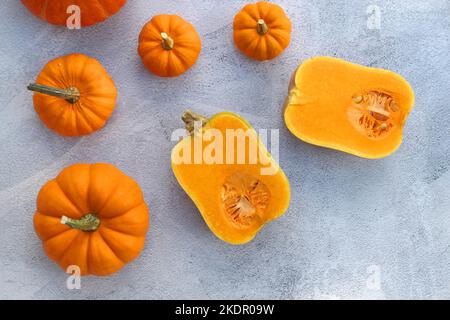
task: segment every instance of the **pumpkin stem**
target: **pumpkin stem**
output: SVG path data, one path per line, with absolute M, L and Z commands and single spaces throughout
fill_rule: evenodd
M 205 117 L 190 110 L 186 110 L 182 115 L 182 119 L 185 124 L 186 130 L 191 134 L 193 134 L 196 128 L 202 127 L 208 122 L 208 118 Z M 198 125 L 200 124 L 201 126 Z
M 63 224 L 66 225 L 74 229 L 78 229 L 84 231 L 93 231 L 97 230 L 100 224 L 100 219 L 96 216 L 93 214 L 89 213 L 77 220 L 78 219 L 73 219 L 66 216 L 62 216 L 60 221 L 62 225 Z
M 267 25 L 263 19 L 259 19 L 258 21 L 256 31 L 257 29 L 258 34 L 263 35 L 265 35 L 268 31 L 269 29 Z
M 172 38 L 167 35 L 167 33 L 163 32 L 161 33 L 162 41 L 162 45 L 163 49 L 168 50 L 169 50 L 173 49 L 174 45 L 174 42 Z
M 33 83 L 33 84 L 28 85 L 27 89 L 31 91 L 37 92 L 48 95 L 65 99 L 67 101 L 72 104 L 76 103 L 80 98 L 80 93 L 78 89 L 74 87 L 72 87 L 65 89 L 57 88 L 44 85 L 40 84 Z

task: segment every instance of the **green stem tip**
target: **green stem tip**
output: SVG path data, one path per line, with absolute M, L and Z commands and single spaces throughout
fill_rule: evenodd
M 205 117 L 190 110 L 187 110 L 183 113 L 182 118 L 183 122 L 185 123 L 185 127 L 187 131 L 191 134 L 193 134 L 195 130 L 196 129 L 201 128 L 208 122 L 208 118 Z
M 62 216 L 61 219 L 61 224 L 67 225 L 68 226 L 74 229 L 76 229 L 84 231 L 96 231 L 98 228 L 100 224 L 100 220 L 96 215 L 89 213 L 91 214 L 87 214 L 79 219 L 73 219 L 66 216 Z
M 263 19 L 259 19 L 258 21 L 256 31 L 257 29 L 258 34 L 263 35 L 265 35 L 268 31 L 269 29 L 267 25 Z
M 161 32 L 161 35 L 162 41 L 161 41 L 163 49 L 168 50 L 172 50 L 174 46 L 174 40 L 164 32 Z
M 45 85 L 33 83 L 27 86 L 28 90 L 48 95 L 65 99 L 68 102 L 73 104 L 77 102 L 80 98 L 80 93 L 78 89 L 74 87 L 72 87 L 65 89 L 58 88 L 52 87 Z

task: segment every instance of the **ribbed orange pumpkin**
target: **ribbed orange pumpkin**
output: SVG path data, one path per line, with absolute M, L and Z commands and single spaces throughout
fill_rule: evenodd
M 45 251 L 49 258 L 55 261 L 65 270 L 68 266 L 75 265 L 79 267 L 82 275 L 108 275 L 121 269 L 124 265 L 137 257 L 143 248 L 145 239 L 149 224 L 148 208 L 145 202 L 140 188 L 136 182 L 111 164 L 77 164 L 67 167 L 55 178 L 46 183 L 40 191 L 37 200 L 37 210 L 34 216 L 34 223 L 36 232 L 42 241 Z
M 138 51 L 144 64 L 148 70 L 157 75 L 163 77 L 174 77 L 180 75 L 185 72 L 195 64 L 201 51 L 201 39 L 194 27 L 188 22 L 176 15 L 163 14 L 163 15 L 154 16 L 143 28 L 140 34 Z
M 236 45 L 244 54 L 253 59 L 262 61 L 272 59 L 279 55 L 290 43 L 292 26 L 290 21 L 281 7 L 275 4 L 262 1 L 254 4 L 248 4 L 235 16 L 233 25 L 234 33 L 234 40 Z
M 59 25 L 66 25 L 67 21 L 71 14 L 66 12 L 71 5 L 77 5 L 80 9 L 81 17 L 81 26 L 83 27 L 90 26 L 105 20 L 119 11 L 122 6 L 126 4 L 126 0 L 48 0 L 21 0 L 22 3 L 36 16 L 52 24 Z
M 37 78 L 36 83 L 28 86 L 29 90 L 36 91 L 33 98 L 35 109 L 42 121 L 51 129 L 64 136 L 77 136 L 89 134 L 103 127 L 113 112 L 116 104 L 117 90 L 112 79 L 100 63 L 95 59 L 82 54 L 71 54 L 51 61 L 46 65 Z

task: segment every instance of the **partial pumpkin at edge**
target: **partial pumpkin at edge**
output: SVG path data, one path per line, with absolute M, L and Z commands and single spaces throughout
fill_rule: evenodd
M 21 0 L 22 4 L 34 15 L 39 18 L 46 21 L 51 24 L 63 26 L 67 26 L 67 21 L 72 14 L 69 10 L 71 6 L 75 5 L 79 7 L 81 27 L 86 27 L 91 26 L 106 20 L 116 13 L 126 4 L 127 0 L 102 0 L 101 2 L 89 0 Z

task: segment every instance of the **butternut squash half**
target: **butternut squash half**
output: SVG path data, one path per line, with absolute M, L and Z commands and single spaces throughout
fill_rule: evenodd
M 414 104 L 414 93 L 408 82 L 401 76 L 391 71 L 358 65 L 340 59 L 328 57 L 317 57 L 305 61 L 295 72 L 291 81 L 284 116 L 287 127 L 293 134 L 302 140 L 309 143 L 342 151 L 365 158 L 382 158 L 394 152 L 400 145 L 402 141 L 402 132 L 406 119 Z
M 257 134 L 246 120 L 235 114 L 228 112 L 218 113 L 209 119 L 187 110 L 182 117 L 190 134 L 181 140 L 172 150 L 172 168 L 175 176 L 181 186 L 194 202 L 211 231 L 220 239 L 231 244 L 243 244 L 253 239 L 257 233 L 266 223 L 279 217 L 288 209 L 290 198 L 290 186 L 287 178 L 279 166 L 266 149 Z

